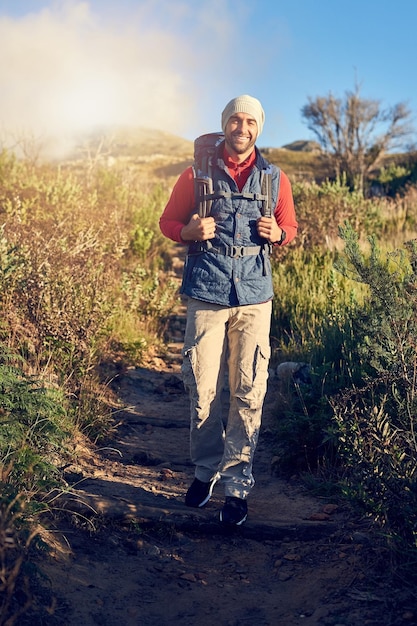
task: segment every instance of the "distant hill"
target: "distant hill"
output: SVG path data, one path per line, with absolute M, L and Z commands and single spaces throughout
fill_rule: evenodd
M 176 158 L 184 158 L 193 154 L 193 143 L 167 132 L 139 127 L 115 127 L 111 128 L 99 128 L 89 134 L 79 138 L 72 157 L 81 158 L 85 155 L 86 150 L 99 151 L 114 158 L 146 159 L 159 157 Z
M 321 152 L 321 147 L 319 143 L 315 141 L 307 140 L 298 140 L 286 145 L 282 146 L 282 149 L 290 150 L 298 152 L 304 152 L 317 153 Z
M 166 178 L 177 177 L 183 169 L 192 163 L 193 155 L 193 141 L 186 140 L 173 134 L 155 129 L 124 127 L 102 128 L 79 139 L 77 146 L 70 157 L 69 161 L 77 161 L 87 158 L 110 164 L 122 161 L 139 167 L 153 176 Z M 322 166 L 317 142 L 299 140 L 280 148 L 261 148 L 261 153 L 272 162 L 278 165 L 291 177 L 301 180 L 311 180 L 321 173 Z

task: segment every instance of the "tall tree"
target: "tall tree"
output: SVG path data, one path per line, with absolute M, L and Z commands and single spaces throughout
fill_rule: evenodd
M 350 186 L 363 192 L 366 177 L 388 151 L 400 148 L 406 139 L 413 131 L 411 124 L 411 112 L 404 102 L 383 110 L 379 101 L 360 97 L 360 89 L 357 84 L 354 90 L 346 92 L 344 99 L 334 97 L 331 93 L 325 97 L 308 98 L 308 103 L 301 109 L 301 113 L 309 129 L 314 132 L 337 178 L 344 173 Z

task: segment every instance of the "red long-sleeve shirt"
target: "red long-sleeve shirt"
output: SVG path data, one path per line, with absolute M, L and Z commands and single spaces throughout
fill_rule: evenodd
M 181 239 L 180 233 L 183 226 L 189 222 L 192 211 L 195 206 L 194 179 L 192 167 L 189 167 L 181 174 L 172 191 L 170 198 L 160 219 L 160 229 L 165 236 L 179 243 L 190 244 Z M 276 206 L 274 210 L 274 216 L 278 224 L 286 233 L 284 244 L 288 243 L 296 236 L 298 227 L 295 214 L 291 185 L 287 176 L 281 169 L 280 188 Z M 236 182 L 241 192 L 249 176 L 256 158 L 255 149 L 244 162 L 239 164 L 233 161 L 225 147 L 222 156 L 230 174 Z

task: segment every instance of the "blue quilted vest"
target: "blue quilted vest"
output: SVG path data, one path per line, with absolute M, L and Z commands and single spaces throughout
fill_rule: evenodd
M 270 172 L 272 176 L 272 207 L 276 206 L 279 188 L 280 170 L 264 159 L 257 149 L 255 165 L 241 193 L 236 183 L 229 174 L 221 156 L 223 145 L 218 148 L 212 169 L 214 199 L 210 214 L 216 220 L 216 237 L 207 242 L 193 242 L 189 247 L 184 269 L 181 292 L 193 298 L 225 306 L 234 306 L 263 303 L 273 298 L 273 289 L 269 254 L 271 245 L 258 235 L 256 227 L 257 219 L 262 215 L 261 172 Z

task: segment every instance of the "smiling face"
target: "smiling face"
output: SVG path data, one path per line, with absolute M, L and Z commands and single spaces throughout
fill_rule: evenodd
M 225 128 L 225 137 L 226 147 L 231 156 L 239 162 L 244 161 L 252 152 L 258 133 L 257 123 L 254 117 L 248 114 L 239 112 L 232 115 L 229 119 Z

